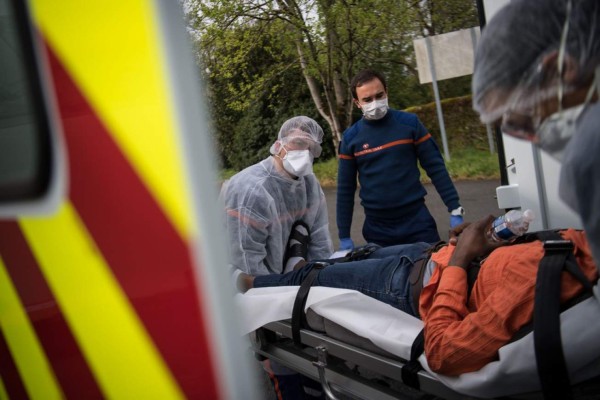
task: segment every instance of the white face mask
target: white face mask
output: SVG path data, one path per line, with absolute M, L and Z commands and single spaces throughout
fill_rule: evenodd
M 371 101 L 371 102 L 361 106 L 362 111 L 365 118 L 371 120 L 378 120 L 384 117 L 388 110 L 388 98 L 383 98 L 385 99 Z
M 557 112 L 551 115 L 545 120 L 537 131 L 538 141 L 538 146 L 556 160 L 561 161 L 564 150 L 576 131 L 576 125 L 577 121 L 588 104 L 581 104 L 581 105 Z
M 583 103 L 565 110 L 561 110 L 549 116 L 541 125 L 537 130 L 538 146 L 558 161 L 562 161 L 562 157 L 564 150 L 576 131 L 578 120 L 589 104 L 594 93 L 600 89 L 600 67 L 595 70 L 594 80 L 590 87 Z
M 302 177 L 308 175 L 312 173 L 313 157 L 309 150 L 291 150 L 289 151 L 286 149 L 287 154 L 282 158 L 283 164 L 284 169 L 289 173 L 294 176 L 298 177 Z

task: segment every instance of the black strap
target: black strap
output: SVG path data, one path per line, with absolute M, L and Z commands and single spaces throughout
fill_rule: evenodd
M 291 232 L 286 245 L 284 255 L 282 262 L 283 267 L 282 270 L 282 275 L 285 268 L 288 261 L 291 257 L 300 257 L 306 259 L 308 250 L 308 246 L 310 239 L 310 228 L 303 220 L 295 221 L 291 228 Z M 296 228 L 299 226 L 304 227 L 307 233 L 306 235 L 302 234 Z M 291 245 L 292 240 L 296 240 L 298 242 Z
M 569 375 L 564 356 L 562 345 L 560 327 L 560 299 L 561 277 L 562 271 L 568 257 L 572 255 L 573 245 L 570 241 L 562 240 L 548 240 L 544 242 L 545 254 L 539 265 L 535 291 L 534 316 L 534 343 L 537 367 L 543 395 L 545 399 L 554 399 L 567 400 L 572 398 Z
M 301 284 L 296 296 L 292 312 L 292 336 L 294 344 L 299 347 L 302 347 L 300 335 L 300 329 L 308 327 L 304 310 L 310 288 L 321 269 L 325 267 L 325 263 L 320 263 L 314 262 L 312 268 Z
M 422 329 L 414 340 L 411 347 L 411 351 L 410 360 L 402 367 L 401 372 L 402 381 L 409 386 L 415 389 L 419 390 L 420 386 L 418 376 L 418 372 L 423 369 L 418 359 L 424 351 L 424 329 Z

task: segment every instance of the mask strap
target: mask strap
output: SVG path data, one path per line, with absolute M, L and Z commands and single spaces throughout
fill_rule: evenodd
M 566 19 L 562 31 L 558 57 L 558 69 L 559 79 L 558 96 L 558 100 L 559 112 L 562 111 L 563 91 L 563 72 L 566 42 L 569 29 L 571 12 L 572 6 L 572 0 L 567 1 Z
M 600 67 L 597 67 L 594 74 L 594 78 L 590 87 L 588 90 L 584 103 L 584 105 L 588 105 L 590 102 L 595 92 L 599 91 L 598 92 L 600 95 L 599 79 Z
M 597 66 L 594 73 L 594 79 L 591 86 L 590 90 L 587 95 L 586 99 L 586 103 L 590 101 L 595 91 L 598 94 L 599 99 L 600 97 L 600 66 Z
M 285 149 L 286 155 L 282 156 L 284 157 L 279 156 L 279 153 L 275 154 L 274 156 L 281 159 L 282 161 L 287 156 L 288 152 L 287 148 L 285 148 L 285 146 L 280 140 L 279 142 L 281 146 L 280 152 L 282 148 L 284 151 Z

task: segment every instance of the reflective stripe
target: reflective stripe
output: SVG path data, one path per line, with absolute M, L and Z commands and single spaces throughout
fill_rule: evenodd
M 177 138 L 172 96 L 167 84 L 163 44 L 158 29 L 155 2 L 144 0 L 111 1 L 108 5 L 105 0 L 61 0 L 59 5 L 53 0 L 32 0 L 33 12 L 44 36 L 54 50 L 113 137 L 173 223 L 183 238 L 189 238 L 193 229 L 188 189 L 184 181 L 181 149 Z
M 388 148 L 404 144 L 413 144 L 415 140 L 411 139 L 402 139 L 400 140 L 394 141 L 383 145 L 372 148 L 366 149 L 362 151 L 354 153 L 355 158 L 356 157 L 375 152 Z
M 23 380 L 28 395 L 33 398 L 48 399 L 60 399 L 64 397 L 61 391 L 41 345 L 26 314 L 6 269 L 3 259 L 0 257 L 0 297 L 0 325 L 5 336 L 6 341 L 12 353 L 16 365 Z
M 2 380 L 0 375 L 0 399 L 9 399 L 9 397 L 4 385 L 3 381 Z
M 61 311 L 23 234 L 16 221 L 0 221 L 0 236 L 4 236 L 0 243 L 0 249 L 6 269 L 21 301 L 27 313 L 37 336 L 64 395 L 68 398 L 102 399 L 104 397 Z M 9 367 L 10 352 L 6 348 L 6 357 L 0 349 L 0 359 L 6 359 L 7 364 L 0 364 L 1 367 Z M 12 393 L 15 389 L 13 378 L 9 376 L 10 384 L 7 388 L 11 394 L 12 398 L 24 398 Z
M 355 158 L 352 156 L 347 155 L 343 154 L 340 154 L 339 157 L 341 159 L 351 160 Z
M 57 301 L 105 395 L 110 398 L 151 398 L 170 399 L 183 397 L 180 390 L 153 344 L 101 254 L 70 203 L 65 203 L 54 217 L 41 219 L 29 218 L 20 221 L 21 227 Z
M 424 142 L 430 138 L 431 136 L 430 132 L 429 134 L 428 132 L 425 136 L 415 142 L 416 145 L 418 145 Z

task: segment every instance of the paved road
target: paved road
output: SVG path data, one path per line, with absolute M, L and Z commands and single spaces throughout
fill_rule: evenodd
M 504 212 L 498 209 L 495 190 L 500 184 L 500 180 L 479 180 L 477 181 L 460 181 L 454 182 L 460 197 L 462 206 L 466 209 L 465 220 L 476 220 L 489 214 L 498 215 Z M 426 184 L 425 187 L 428 193 L 426 197 L 426 204 L 435 219 L 437 223 L 440 236 L 443 240 L 447 240 L 449 228 L 449 214 L 439 195 L 432 184 Z M 330 230 L 334 244 L 334 248 L 338 248 L 339 243 L 335 218 L 336 187 L 326 187 L 324 190 L 328 206 Z M 356 245 L 364 244 L 365 242 L 361 232 L 364 219 L 364 213 L 357 193 L 355 201 L 355 208 L 353 222 L 351 231 L 352 237 Z

